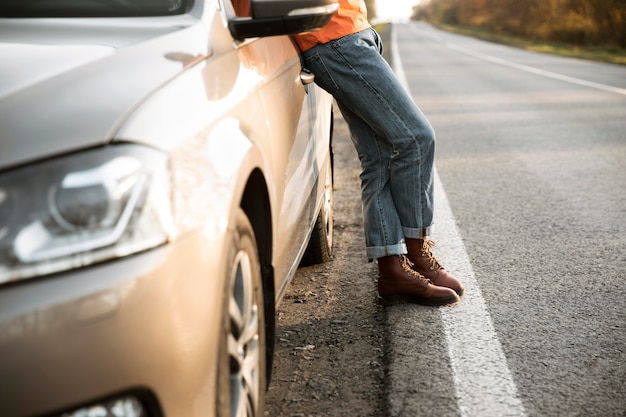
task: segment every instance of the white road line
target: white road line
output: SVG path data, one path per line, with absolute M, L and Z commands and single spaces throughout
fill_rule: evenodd
M 527 72 L 545 77 L 554 79 L 574 84 L 593 88 L 623 95 L 626 95 L 626 89 L 611 86 L 593 82 L 548 71 L 522 64 L 517 63 L 478 52 L 469 49 L 453 43 L 445 42 L 445 44 L 448 48 L 464 54 L 470 56 L 490 62 Z
M 574 84 L 588 87 L 619 94 L 626 95 L 626 89 L 589 81 L 553 72 L 522 64 L 485 54 L 466 48 L 451 42 L 447 42 L 440 36 L 436 34 L 432 34 L 428 33 L 427 36 L 442 43 L 447 47 L 460 53 L 490 62 L 538 75 Z
M 519 397 L 503 351 L 474 274 L 439 177 L 435 170 L 435 227 L 432 238 L 442 244 L 436 247 L 437 256 L 444 260 L 446 268 L 464 280 L 465 293 L 461 301 L 452 307 L 440 309 L 454 381 L 458 407 L 463 417 L 501 417 L 508 416 L 525 417 L 527 414 Z M 396 29 L 392 26 L 391 52 L 393 56 L 394 70 L 407 90 L 410 91 L 404 74 L 396 40 Z
M 436 173 L 435 180 L 435 227 L 432 239 L 442 244 L 437 249 L 438 258 L 444 259 L 446 268 L 462 278 L 466 289 L 461 302 L 451 308 L 444 308 L 440 310 L 448 347 L 448 351 L 454 376 L 458 405 L 462 416 L 475 417 L 526 416 L 526 412 L 520 399 L 512 376 L 508 368 L 505 356 L 467 255 L 465 248 L 458 231 L 442 185 Z

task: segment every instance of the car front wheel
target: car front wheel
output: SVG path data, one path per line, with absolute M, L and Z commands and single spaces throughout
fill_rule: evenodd
M 261 272 L 254 232 L 248 218 L 240 209 L 237 217 L 234 234 L 229 254 L 230 273 L 227 277 L 219 362 L 218 387 L 218 413 L 220 417 L 229 416 L 246 417 L 253 416 L 260 417 L 264 415 L 266 383 L 265 323 Z

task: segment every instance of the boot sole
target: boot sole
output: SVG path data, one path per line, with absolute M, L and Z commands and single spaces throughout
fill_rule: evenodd
M 444 298 L 435 299 L 429 298 L 424 298 L 416 296 L 410 295 L 393 295 L 384 297 L 378 296 L 378 303 L 384 306 L 389 306 L 399 304 L 405 304 L 409 303 L 430 306 L 439 306 L 452 304 L 457 302 L 461 299 L 457 296 L 452 296 Z

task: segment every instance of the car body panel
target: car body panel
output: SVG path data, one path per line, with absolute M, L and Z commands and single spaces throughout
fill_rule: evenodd
M 0 66 L 0 75 L 3 79 L 0 100 L 0 124 L 3 136 L 2 151 L 0 155 L 0 169 L 36 160 L 44 155 L 51 156 L 88 147 L 108 143 L 129 112 L 156 89 L 179 74 L 183 68 L 181 62 L 171 57 L 172 53 L 194 56 L 208 53 L 206 28 L 198 19 L 185 19 L 189 26 L 180 30 L 173 22 L 160 29 L 123 27 L 102 22 L 99 28 L 100 36 L 90 35 L 89 44 L 72 42 L 71 33 L 85 31 L 85 25 L 64 19 L 47 25 L 49 32 L 61 34 L 46 39 L 44 44 L 34 42 L 31 31 L 38 19 L 25 19 L 19 31 L 15 22 L 0 21 L 0 25 L 13 27 L 12 36 L 0 46 L 0 59 L 11 64 Z M 45 123 L 16 124 L 10 122 L 32 113 Z M 125 31 L 135 38 L 130 45 L 115 41 L 115 37 L 122 36 Z M 68 25 L 77 26 L 65 34 Z M 133 65 L 138 60 L 143 61 L 143 66 Z M 25 66 L 31 68 L 26 71 L 20 69 Z M 156 33 L 160 35 L 155 38 L 149 37 Z M 65 117 L 69 113 L 75 117 Z
M 97 18 L 85 37 L 77 36 L 92 20 L 44 19 L 44 25 L 33 32 L 37 20 L 0 21 L 0 59 L 20 58 L 9 66 L 2 66 L 0 86 L 0 172 L 84 149 L 134 142 L 168 154 L 172 191 L 171 198 L 174 226 L 168 242 L 153 250 L 73 270 L 11 283 L 0 287 L 0 416 L 32 416 L 68 410 L 118 393 L 139 389 L 151 392 L 164 416 L 211 416 L 215 414 L 217 349 L 223 306 L 226 242 L 231 241 L 234 208 L 239 207 L 251 177 L 259 172 L 268 190 L 272 241 L 261 241 L 270 244 L 276 302 L 295 273 L 323 199 L 323 180 L 330 149 L 331 97 L 313 84 L 304 85 L 300 79 L 301 63 L 292 42 L 283 36 L 233 42 L 223 11 L 216 0 L 197 2 L 189 14 L 164 18 L 140 18 L 122 21 Z M 28 72 L 18 73 L 22 66 L 30 67 Z
M 0 382 L 0 407 L 3 416 L 25 416 L 42 414 L 87 402 L 112 393 L 145 387 L 156 393 L 165 415 L 201 415 L 191 407 L 196 403 L 199 410 L 209 410 L 215 394 L 214 373 L 210 360 L 217 355 L 215 341 L 219 336 L 219 321 L 212 319 L 222 312 L 222 293 L 221 282 L 212 278 L 207 271 L 219 274 L 220 257 L 219 240 L 206 235 L 196 235 L 177 244 L 118 261 L 102 264 L 43 280 L 3 289 L 0 294 L 0 364 L 2 371 Z
M 284 288 L 283 277 L 293 275 L 306 245 L 309 227 L 301 227 L 314 221 L 320 203 L 310 208 L 311 195 L 318 192 L 316 179 L 328 153 L 328 142 L 322 147 L 317 147 L 318 138 L 330 130 L 330 114 L 310 110 L 331 107 L 331 97 L 312 86 L 304 86 L 300 79 L 301 64 L 296 51 L 288 38 L 257 39 L 234 47 L 227 37 L 226 44 L 213 43 L 214 53 L 152 96 L 149 102 L 138 108 L 116 134 L 119 139 L 141 142 L 165 149 L 177 157 L 172 161 L 188 160 L 190 155 L 207 154 L 207 165 L 201 165 L 196 172 L 186 175 L 187 179 L 210 175 L 205 166 L 220 167 L 217 174 L 209 181 L 212 197 L 201 202 L 193 202 L 177 212 L 186 218 L 179 220 L 191 229 L 208 220 L 192 213 L 210 213 L 214 221 L 222 210 L 225 217 L 234 201 L 227 201 L 234 196 L 220 196 L 218 190 L 244 189 L 245 183 L 241 180 L 237 186 L 224 182 L 224 173 L 241 164 L 232 160 L 243 157 L 253 146 L 271 150 L 263 155 L 265 159 L 255 163 L 266 176 L 272 206 L 281 207 L 273 221 L 275 236 L 295 236 L 291 241 L 278 241 L 274 253 L 278 289 Z M 218 68 L 229 68 L 219 80 L 212 76 Z M 180 91 L 193 91 L 181 98 Z M 294 241 L 303 243 L 293 246 Z

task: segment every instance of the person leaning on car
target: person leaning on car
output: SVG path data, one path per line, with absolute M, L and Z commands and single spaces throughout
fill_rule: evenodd
M 383 46 L 380 37 L 368 22 L 366 6 L 363 0 L 339 0 L 339 8 L 328 24 L 320 30 L 296 35 L 292 38 L 299 48 L 305 65 L 315 76 L 315 82 L 333 96 L 348 126 L 361 163 L 362 199 L 367 257 L 377 260 L 379 272 L 378 293 L 382 303 L 409 302 L 428 305 L 442 305 L 457 302 L 464 289 L 460 281 L 442 267 L 431 251 L 434 242 L 428 238 L 433 219 L 433 169 L 435 146 L 435 134 L 429 122 L 405 90 L 382 55 Z

